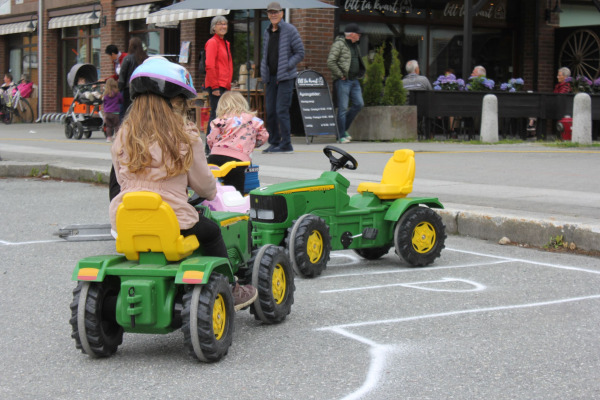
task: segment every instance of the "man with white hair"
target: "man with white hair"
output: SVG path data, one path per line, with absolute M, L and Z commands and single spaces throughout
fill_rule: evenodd
M 420 70 L 419 65 L 417 60 L 411 60 L 407 62 L 405 67 L 407 74 L 402 81 L 403 85 L 406 90 L 432 90 L 432 86 L 428 79 L 424 76 L 420 76 Z

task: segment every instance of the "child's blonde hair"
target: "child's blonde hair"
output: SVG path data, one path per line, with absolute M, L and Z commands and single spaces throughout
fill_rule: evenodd
M 126 129 L 129 133 L 124 141 L 122 136 L 118 135 L 117 140 L 121 140 L 125 151 L 129 157 L 129 161 L 122 164 L 127 166 L 130 172 L 137 174 L 142 174 L 151 166 L 152 158 L 149 147 L 156 142 L 162 151 L 164 166 L 168 177 L 179 175 L 188 171 L 193 163 L 192 143 L 198 137 L 188 134 L 185 127 L 185 121 L 179 111 L 171 105 L 178 101 L 172 98 L 170 103 L 156 94 L 139 94 L 134 100 L 121 129 Z
M 243 113 L 257 114 L 254 112 L 250 111 L 248 103 L 241 93 L 231 91 L 227 91 L 221 95 L 218 103 L 216 111 L 216 115 L 218 118 L 222 118 L 226 116 L 238 116 Z
M 115 79 L 112 78 L 108 78 L 105 83 L 105 87 L 103 95 L 106 96 L 113 97 L 117 93 L 119 92 L 118 85 Z

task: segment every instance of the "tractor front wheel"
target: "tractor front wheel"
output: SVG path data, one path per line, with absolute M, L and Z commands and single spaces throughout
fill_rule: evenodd
M 286 240 L 291 262 L 295 272 L 304 277 L 309 278 L 315 277 L 321 274 L 326 267 L 330 258 L 331 244 L 331 238 L 329 234 L 329 228 L 323 219 L 317 216 L 310 214 L 306 214 L 297 219 L 294 224 L 288 230 L 288 235 Z
M 254 259 L 252 277 L 252 284 L 258 291 L 258 298 L 250 307 L 250 312 L 254 315 L 256 319 L 266 323 L 271 324 L 282 322 L 291 311 L 291 307 L 294 301 L 294 272 L 284 248 L 272 245 L 266 245 L 260 248 Z
M 406 211 L 397 224 L 395 229 L 394 236 L 395 252 L 402 258 L 412 266 L 425 266 L 433 263 L 436 258 L 440 256 L 446 237 L 444 225 L 440 216 L 430 208 L 422 207 L 413 207 Z
M 111 284 L 107 282 L 79 282 L 73 292 L 73 301 L 70 306 L 71 310 L 71 316 L 70 323 L 72 327 L 71 337 L 76 340 L 76 348 L 81 349 L 83 353 L 95 358 L 110 356 L 115 353 L 123 338 L 123 329 L 116 321 L 116 301 L 119 289 L 118 284 Z
M 217 273 L 212 273 L 207 284 L 197 285 L 183 296 L 182 329 L 184 336 L 184 343 L 190 355 L 203 362 L 216 362 L 226 355 L 232 343 L 234 327 L 234 301 L 231 288 L 226 277 Z

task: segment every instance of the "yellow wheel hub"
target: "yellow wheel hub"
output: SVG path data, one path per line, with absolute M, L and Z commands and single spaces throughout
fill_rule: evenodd
M 308 238 L 307 245 L 307 253 L 309 257 L 311 263 L 315 263 L 319 261 L 322 255 L 323 251 L 323 240 L 321 234 L 315 229 Z
M 285 272 L 281 265 L 277 264 L 273 272 L 272 281 L 272 293 L 274 301 L 278 304 L 280 304 L 284 301 L 286 293 L 287 284 L 286 279 Z
M 220 340 L 225 332 L 227 315 L 226 306 L 223 296 L 220 293 L 215 300 L 213 308 L 213 330 L 215 337 L 215 339 Z
M 420 222 L 415 228 L 413 232 L 412 239 L 412 245 L 415 251 L 422 254 L 426 253 L 432 249 L 436 242 L 436 232 L 432 224 L 428 222 Z

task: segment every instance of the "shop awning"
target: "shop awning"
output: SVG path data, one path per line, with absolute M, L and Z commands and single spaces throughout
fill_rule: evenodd
M 116 21 L 125 21 L 139 19 L 145 19 L 148 15 L 153 4 L 149 3 L 150 4 L 145 4 L 127 7 L 118 8 L 116 12 Z
M 34 26 L 34 31 L 37 26 L 37 20 L 32 20 L 34 21 L 30 21 L 8 24 L 0 25 L 0 35 L 4 35 L 20 33 L 27 32 L 32 32 L 29 26 L 30 22 L 32 22 Z
M 101 12 L 97 10 L 96 12 L 97 18 L 92 18 L 93 12 L 63 16 L 59 17 L 50 18 L 48 25 L 48 29 L 55 29 L 76 26 L 80 26 L 98 24 L 101 16 Z
M 146 24 L 175 24 L 182 20 L 196 19 L 209 17 L 213 17 L 219 15 L 227 15 L 231 11 L 224 9 L 207 9 L 203 10 L 162 10 L 148 15 L 146 19 Z

